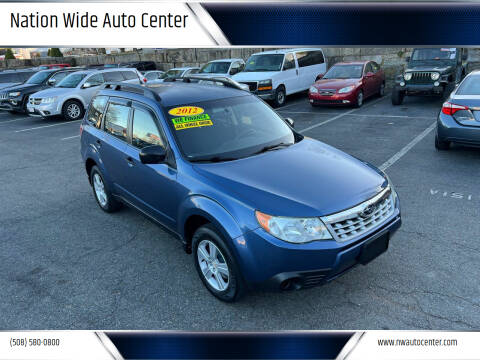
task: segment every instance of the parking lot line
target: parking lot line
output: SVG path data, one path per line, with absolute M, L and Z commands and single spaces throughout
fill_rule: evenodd
M 26 117 L 24 117 L 11 120 L 4 121 L 0 121 L 0 125 L 13 122 L 26 120 L 28 119 L 32 119 L 32 117 L 28 116 Z
M 426 119 L 434 119 L 437 117 L 433 116 L 419 116 L 397 115 L 375 114 L 357 114 L 345 113 L 345 115 L 351 116 L 372 117 L 398 118 L 405 118 Z M 291 111 L 284 111 L 280 110 L 280 112 L 291 114 L 301 114 L 322 115 L 327 115 L 338 114 L 338 112 L 331 113 L 323 112 L 313 112 Z
M 328 123 L 338 119 L 344 116 L 352 113 L 358 110 L 363 109 L 374 104 L 379 102 L 387 98 L 386 96 L 385 96 L 365 105 L 364 107 L 360 108 L 355 108 L 348 111 L 340 114 L 324 121 L 313 125 L 304 129 L 298 132 L 303 133 L 317 127 Z
M 409 143 L 379 167 L 380 170 L 384 171 L 396 162 L 401 158 L 418 143 L 430 133 L 436 126 L 436 120 L 435 122 L 430 125 L 430 126 L 417 136 Z
M 80 137 L 80 135 L 76 135 L 74 136 L 66 137 L 61 139 L 63 142 L 63 140 L 67 140 Z
M 35 130 L 45 128 L 51 127 L 68 124 L 76 123 L 81 121 L 83 120 L 75 120 L 77 121 L 72 121 L 59 123 L 55 124 L 47 125 L 31 128 L 26 129 L 16 130 L 15 133 L 19 133 L 22 132 Z

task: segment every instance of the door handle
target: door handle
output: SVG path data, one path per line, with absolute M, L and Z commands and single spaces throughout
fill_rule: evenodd
M 100 148 L 102 143 L 101 142 L 98 138 L 95 142 L 96 142 L 97 146 L 97 148 Z
M 127 163 L 129 167 L 133 167 L 134 165 L 134 161 L 132 157 L 128 156 L 126 159 Z

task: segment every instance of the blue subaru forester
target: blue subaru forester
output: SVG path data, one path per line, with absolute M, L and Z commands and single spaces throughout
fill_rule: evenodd
M 219 79 L 216 86 L 198 83 L 189 78 L 146 87 L 128 84 L 105 84 L 93 99 L 81 126 L 81 152 L 96 201 L 103 211 L 112 212 L 124 204 L 135 208 L 171 232 L 182 241 L 187 252 L 193 253 L 194 263 L 201 279 L 210 292 L 221 300 L 234 302 L 249 288 L 261 286 L 285 290 L 314 286 L 330 281 L 358 264 L 365 264 L 387 250 L 390 238 L 401 224 L 399 199 L 387 176 L 375 167 L 316 140 L 303 136 L 294 130 L 292 120 L 283 118 L 257 97 L 244 90 L 231 80 Z

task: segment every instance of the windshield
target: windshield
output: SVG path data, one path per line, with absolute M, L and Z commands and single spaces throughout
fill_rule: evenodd
M 176 77 L 180 77 L 184 71 L 185 70 L 168 70 L 168 71 L 164 73 L 160 76 L 160 80 L 161 79 Z
M 55 87 L 64 88 L 73 88 L 77 87 L 80 82 L 86 77 L 86 74 L 81 74 L 73 73 L 64 78 L 63 80 L 58 83 Z
M 454 60 L 456 56 L 456 48 L 434 48 L 430 49 L 415 49 L 410 60 L 414 61 L 437 60 Z
M 26 82 L 28 84 L 40 84 L 44 82 L 51 74 L 53 72 L 45 71 L 47 72 L 41 71 L 43 72 L 39 72 L 30 77 Z
M 457 95 L 480 95 L 480 75 L 476 75 L 474 76 L 470 76 L 466 77 L 459 87 L 455 93 Z
M 250 72 L 273 71 L 280 71 L 282 66 L 284 55 L 282 54 L 266 54 L 262 55 L 252 55 L 247 61 L 244 71 Z
M 241 96 L 173 107 L 168 110 L 169 124 L 185 156 L 191 161 L 214 161 L 231 160 L 252 155 L 260 151 L 267 146 L 283 144 L 292 144 L 295 140 L 295 135 L 286 123 L 270 107 L 254 96 Z M 181 116 L 187 113 L 193 113 L 197 115 Z
M 199 72 L 200 74 L 205 73 L 227 73 L 230 66 L 230 62 L 210 62 L 205 65 L 201 68 Z
M 363 70 L 363 65 L 336 65 L 329 69 L 329 70 L 323 77 L 323 79 L 342 79 L 361 78 Z

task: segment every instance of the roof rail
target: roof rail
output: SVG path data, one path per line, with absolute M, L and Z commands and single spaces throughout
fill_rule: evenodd
M 199 80 L 210 81 L 214 82 L 213 81 L 221 83 L 225 86 L 228 87 L 246 91 L 239 83 L 227 77 L 222 77 L 216 76 L 210 77 L 196 76 L 192 75 L 194 76 L 177 77 L 173 77 L 164 79 L 164 82 L 169 82 L 180 81 L 180 80 L 187 83 L 192 83 L 193 81 L 191 80 L 196 80 L 196 82 L 201 81 Z
M 111 90 L 118 91 L 123 91 L 135 93 L 145 96 L 155 101 L 161 101 L 160 96 L 154 91 L 144 86 L 127 83 L 119 82 L 108 82 L 103 85 L 101 89 Z

